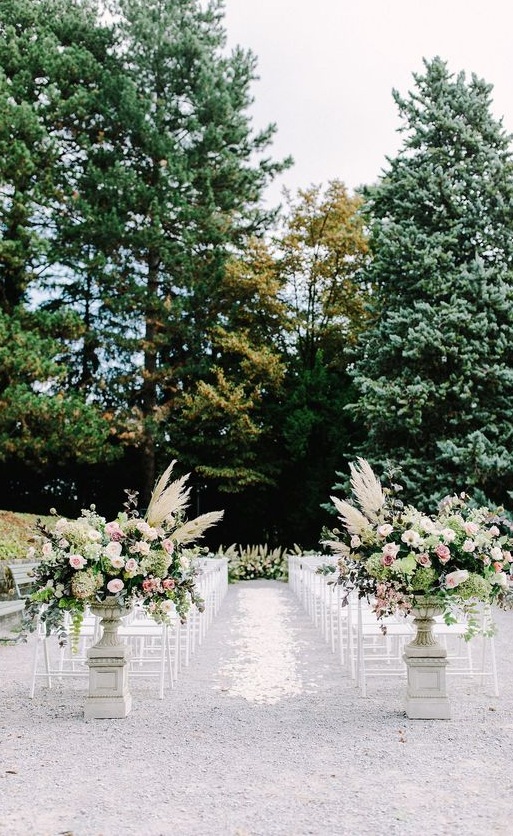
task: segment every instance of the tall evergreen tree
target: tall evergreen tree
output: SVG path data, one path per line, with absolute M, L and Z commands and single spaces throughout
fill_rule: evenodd
M 278 471 L 274 443 L 275 433 L 269 414 L 270 406 L 279 400 L 285 372 L 283 349 L 284 333 L 287 327 L 286 307 L 280 299 L 281 286 L 275 263 L 264 240 L 254 238 L 249 240 L 244 257 L 235 257 L 227 263 L 216 292 L 217 316 L 211 329 L 207 334 L 212 346 L 212 364 L 210 370 L 184 397 L 184 412 L 180 424 L 184 436 L 175 437 L 174 442 L 201 477 L 206 477 L 224 493 L 240 493 L 249 488 L 273 485 Z
M 360 399 L 352 406 L 353 415 L 364 422 L 368 436 L 361 452 L 377 466 L 390 462 L 401 466 L 409 500 L 431 502 L 454 490 L 473 490 L 501 503 L 513 486 L 513 169 L 509 137 L 491 113 L 491 85 L 473 75 L 468 82 L 463 72 L 454 77 L 440 58 L 425 62 L 425 74 L 414 75 L 415 89 L 405 98 L 393 92 L 403 123 L 404 144 L 379 183 L 365 191 L 367 213 L 371 221 L 371 246 L 373 257 L 367 276 L 376 287 L 374 324 L 360 344 L 354 376 Z
M 205 429 L 219 440 L 219 462 L 211 455 L 207 467 L 231 490 L 266 478 L 254 446 L 261 433 L 260 394 L 276 384 L 282 373 L 271 349 L 248 322 L 249 306 L 237 304 L 233 265 L 251 237 L 263 234 L 275 215 L 263 210 L 260 199 L 265 186 L 289 161 L 277 164 L 266 156 L 275 127 L 254 133 L 248 112 L 256 64 L 254 56 L 237 48 L 230 56 L 226 50 L 222 3 L 193 0 L 113 0 L 109 19 L 100 17 L 103 5 L 91 0 L 0 0 L 0 45 L 3 73 L 0 77 L 0 108 L 5 116 L 1 126 L 0 255 L 5 266 L 0 277 L 0 305 L 7 314 L 36 293 L 40 316 L 23 316 L 23 328 L 40 322 L 45 331 L 32 340 L 50 336 L 50 322 L 55 322 L 53 349 L 58 350 L 59 374 L 42 384 L 46 395 L 73 393 L 101 413 L 109 425 L 108 437 L 125 446 L 131 466 L 130 481 L 147 495 L 153 486 L 156 456 L 179 455 L 186 467 L 198 465 L 198 451 L 186 438 L 201 436 Z M 235 424 L 246 432 L 224 434 L 227 397 Z M 258 298 L 272 304 L 270 289 L 255 289 Z M 139 451 L 139 467 L 134 469 L 133 451 Z
M 74 186 L 68 183 L 76 156 L 70 153 L 69 136 L 62 119 L 71 88 L 76 89 L 80 50 L 73 44 L 88 32 L 94 31 L 95 5 L 86 1 L 80 4 L 63 0 L 2 0 L 0 7 L 0 447 L 0 460 L 6 463 L 6 483 L 11 483 L 18 464 L 49 475 L 50 468 L 108 460 L 115 452 L 110 443 L 110 425 L 99 408 L 87 400 L 86 394 L 69 388 L 69 368 L 76 345 L 83 339 L 83 326 L 75 311 L 34 310 L 34 294 L 44 273 L 50 281 L 56 267 L 52 255 L 55 239 L 55 219 L 61 216 Z M 84 51 L 91 60 L 100 40 L 93 35 L 92 49 Z M 11 496 L 19 493 L 20 486 L 12 484 Z M 86 100 L 83 96 L 79 108 L 86 109 Z
M 251 101 L 250 86 L 255 76 L 255 58 L 240 49 L 226 54 L 222 4 L 216 0 L 206 4 L 193 0 L 121 0 L 112 5 L 120 41 L 119 57 L 133 92 L 123 102 L 126 131 L 118 163 L 117 201 L 123 205 L 124 227 L 118 241 L 118 264 L 112 277 L 115 293 L 105 293 L 102 303 L 117 311 L 119 326 L 112 333 L 112 352 L 131 356 L 115 382 L 130 410 L 134 441 L 141 453 L 141 491 L 147 497 L 154 483 L 156 456 L 167 457 L 191 419 L 183 397 L 218 369 L 220 345 L 213 342 L 220 329 L 236 327 L 222 304 L 226 289 L 223 278 L 227 261 L 243 247 L 249 236 L 261 234 L 274 217 L 261 209 L 260 200 L 265 185 L 283 167 L 264 156 L 275 128 L 254 134 L 247 111 Z M 113 142 L 105 125 L 104 143 Z

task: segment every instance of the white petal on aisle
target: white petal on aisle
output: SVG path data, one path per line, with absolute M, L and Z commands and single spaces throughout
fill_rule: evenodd
M 231 695 L 242 697 L 251 702 L 273 704 L 285 698 L 299 694 L 304 690 L 299 668 L 299 650 L 291 623 L 290 606 L 287 601 L 283 590 L 262 588 L 257 585 L 238 589 L 238 607 L 231 625 L 231 637 L 226 639 L 226 649 L 219 672 L 222 690 Z

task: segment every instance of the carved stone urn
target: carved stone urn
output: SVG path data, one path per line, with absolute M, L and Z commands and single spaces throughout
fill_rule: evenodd
M 447 651 L 437 640 L 433 632 L 435 617 L 441 613 L 440 604 L 426 596 L 425 598 L 416 598 L 411 613 L 414 617 L 413 623 L 416 628 L 416 634 L 413 640 L 405 646 L 403 658 L 407 666 L 407 679 L 406 712 L 408 717 L 414 719 L 450 719 L 450 705 L 446 691 L 446 679 Z
M 131 709 L 131 697 L 128 686 L 128 668 L 130 649 L 123 641 L 118 632 L 123 617 L 129 614 L 130 609 L 123 605 L 113 596 L 109 596 L 102 602 L 95 602 L 91 607 L 92 613 L 101 619 L 100 626 L 102 630 L 99 641 L 88 650 L 89 682 L 89 693 L 86 699 L 84 713 L 85 719 L 116 719 L 126 717 Z

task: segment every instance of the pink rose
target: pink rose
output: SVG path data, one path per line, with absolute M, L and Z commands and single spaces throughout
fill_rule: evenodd
M 393 543 L 386 543 L 382 550 L 383 557 L 388 557 L 390 556 L 395 559 L 400 549 L 400 545 Z
M 470 536 L 475 535 L 479 530 L 479 525 L 474 522 L 466 522 L 463 524 L 463 528 L 466 534 Z
M 474 552 L 476 548 L 476 544 L 474 541 L 470 539 L 466 539 L 462 545 L 462 550 L 468 553 L 470 553 Z
M 497 537 L 500 536 L 500 531 L 498 527 L 494 525 L 495 526 L 491 526 L 489 530 L 489 534 L 493 537 Z
M 424 567 L 428 567 L 431 566 L 431 560 L 428 554 L 427 553 L 423 553 L 419 555 L 416 557 L 418 564 Z
M 390 554 L 383 554 L 381 558 L 381 562 L 383 566 L 391 566 L 395 561 L 395 557 L 394 557 Z
M 109 581 L 107 585 L 107 589 L 114 595 L 120 592 L 124 587 L 124 583 L 121 579 L 117 578 L 113 578 L 113 579 Z
M 164 549 L 168 554 L 172 554 L 174 550 L 174 545 L 173 541 L 169 538 L 164 538 L 166 539 L 163 539 L 161 544 Z
M 383 524 L 379 526 L 378 525 L 377 531 L 378 535 L 382 537 L 385 537 L 392 533 L 393 529 L 392 525 L 388 524 Z
M 69 563 L 73 568 L 77 570 L 81 570 L 86 565 L 87 561 L 83 556 L 76 554 L 72 554 L 69 558 Z
M 456 570 L 446 575 L 445 584 L 447 588 L 455 588 L 468 579 L 470 573 L 466 570 Z
M 142 583 L 142 588 L 144 592 L 149 592 L 153 591 L 154 587 L 155 587 L 154 580 L 149 578 L 145 578 Z
M 450 559 L 451 555 L 450 550 L 445 544 L 440 544 L 436 547 L 435 552 L 442 563 L 446 563 Z
M 129 573 L 136 573 L 139 567 L 137 561 L 133 558 L 128 558 L 125 564 L 125 571 Z
M 125 535 L 118 522 L 116 521 L 112 521 L 105 524 L 105 532 L 110 539 L 116 541 L 124 539 Z
M 174 588 L 175 587 L 175 583 L 174 579 L 168 578 L 167 578 L 162 581 L 162 586 L 165 590 L 169 590 Z

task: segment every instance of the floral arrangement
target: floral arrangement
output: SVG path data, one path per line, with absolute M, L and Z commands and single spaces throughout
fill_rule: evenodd
M 396 497 L 401 487 L 383 488 L 366 460 L 360 458 L 350 465 L 353 502 L 331 497 L 345 530 L 329 532 L 324 542 L 338 557 L 338 583 L 344 587 L 347 597 L 352 590 L 357 590 L 359 597 L 368 597 L 378 618 L 399 613 L 407 614 L 415 605 L 427 600 L 439 608 L 448 623 L 455 622 L 455 610 L 463 611 L 469 623 L 468 637 L 479 631 L 476 615 L 476 602 L 495 603 L 505 608 L 513 606 L 512 576 L 513 566 L 511 525 L 501 512 L 482 507 L 473 507 L 467 494 L 446 497 L 440 504 L 436 515 L 428 515 L 409 505 L 405 505 Z M 320 571 L 327 572 L 330 567 L 321 567 Z
M 288 552 L 280 547 L 271 548 L 266 544 L 241 546 L 241 545 L 233 544 L 226 548 L 220 547 L 216 555 L 228 558 L 228 571 L 230 583 L 245 580 L 261 579 L 259 578 L 287 581 L 288 569 Z
M 204 608 L 195 588 L 195 571 L 191 558 L 190 544 L 201 536 L 207 528 L 221 519 L 223 512 L 210 512 L 189 521 L 185 520 L 184 511 L 188 504 L 190 489 L 185 487 L 188 476 L 170 482 L 174 460 L 156 484 L 145 517 L 141 518 L 137 509 L 137 494 L 129 491 L 123 511 L 113 520 L 108 521 L 97 513 L 94 506 L 82 512 L 77 520 L 58 518 L 52 529 L 40 523 L 38 529 L 41 535 L 37 546 L 30 548 L 28 558 L 39 563 L 34 571 L 34 590 L 26 602 L 24 624 L 29 631 L 34 630 L 39 619 L 45 622 L 47 632 L 58 631 L 61 641 L 65 641 L 64 621 L 66 613 L 70 613 L 74 629 L 78 631 L 87 607 L 111 597 L 127 609 L 138 602 L 156 622 L 168 623 L 175 610 L 183 621 L 191 605 Z

